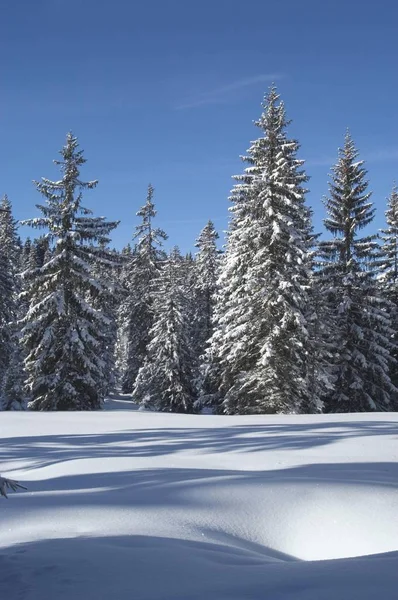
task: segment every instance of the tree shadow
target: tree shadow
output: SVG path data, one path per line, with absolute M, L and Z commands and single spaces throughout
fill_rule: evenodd
M 396 521 L 391 515 L 398 487 L 398 463 L 380 462 L 379 463 L 313 464 L 268 471 L 243 471 L 204 469 L 161 468 L 69 475 L 38 481 L 25 481 L 30 492 L 13 495 L 0 514 L 4 532 L 3 543 L 12 544 L 13 540 L 28 539 L 30 535 L 69 537 L 84 532 L 96 537 L 111 538 L 123 532 L 127 544 L 141 534 L 162 535 L 166 538 L 192 540 L 206 551 L 203 560 L 214 561 L 219 546 L 229 556 L 228 565 L 233 563 L 232 553 L 237 552 L 237 565 L 289 562 L 316 557 L 321 559 L 395 550 L 398 531 Z M 374 510 L 375 499 L 378 513 Z
M 378 437 L 378 443 L 382 446 L 384 437 L 398 436 L 398 422 L 386 420 L 347 421 L 335 421 L 295 424 L 283 423 L 252 425 L 231 425 L 220 427 L 164 428 L 134 428 L 97 434 L 61 434 L 2 438 L 2 461 L 13 460 L 14 464 L 29 461 L 31 468 L 43 467 L 60 462 L 78 459 L 108 457 L 154 457 L 175 454 L 187 450 L 200 454 L 237 452 L 242 453 L 250 453 L 283 450 L 299 451 L 329 445 L 342 440 Z
M 92 493 L 100 499 L 101 495 L 106 496 L 106 502 L 112 505 L 113 501 L 108 492 L 112 490 L 119 492 L 114 498 L 115 506 L 125 504 L 132 508 L 140 506 L 179 506 L 189 503 L 195 508 L 194 494 L 189 500 L 183 494 L 189 488 L 199 488 L 203 491 L 206 487 L 217 485 L 218 489 L 236 484 L 247 486 L 270 486 L 280 483 L 308 483 L 343 484 L 349 486 L 376 486 L 398 489 L 398 462 L 373 462 L 371 463 L 327 463 L 311 464 L 279 469 L 255 471 L 246 471 L 219 469 L 181 468 L 150 468 L 72 475 L 65 475 L 39 481 L 24 479 L 24 483 L 28 486 L 29 494 L 23 493 L 13 496 L 13 502 L 23 501 L 29 495 L 29 503 L 36 501 L 34 491 L 47 492 L 68 492 L 67 498 L 60 495 L 56 506 L 68 505 L 72 503 L 93 505 Z M 85 499 L 82 490 L 89 496 Z M 46 503 L 44 499 L 37 499 L 42 503 Z

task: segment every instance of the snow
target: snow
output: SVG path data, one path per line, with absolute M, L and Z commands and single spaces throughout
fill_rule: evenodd
M 0 596 L 12 600 L 90 600 L 135 598 L 139 600 L 288 600 L 370 600 L 378 597 L 388 600 L 396 597 L 398 561 L 398 413 L 339 415 L 238 416 L 182 415 L 138 411 L 125 395 L 108 400 L 102 412 L 24 413 L 2 412 L 0 422 L 1 474 L 28 486 L 28 492 L 12 493 L 0 502 Z

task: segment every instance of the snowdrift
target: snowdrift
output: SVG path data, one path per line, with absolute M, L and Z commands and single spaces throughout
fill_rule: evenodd
M 0 590 L 9 600 L 121 599 L 127 596 L 138 600 L 175 599 L 243 600 L 278 599 L 316 600 L 396 598 L 398 579 L 398 414 L 234 417 L 177 415 L 137 412 L 130 403 L 109 401 L 107 411 L 95 413 L 2 413 L 0 431 L 2 474 L 28 486 L 28 491 L 15 494 L 0 503 Z

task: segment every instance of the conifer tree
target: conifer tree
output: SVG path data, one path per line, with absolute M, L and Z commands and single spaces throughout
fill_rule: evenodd
M 117 332 L 117 312 L 122 291 L 122 287 L 117 278 L 120 271 L 121 261 L 120 255 L 115 249 L 107 250 L 108 256 L 113 263 L 113 266 L 108 263 L 99 263 L 94 266 L 93 273 L 94 277 L 101 282 L 107 281 L 107 285 L 102 288 L 97 290 L 92 296 L 92 303 L 93 307 L 106 317 L 108 322 L 103 331 L 100 354 L 104 363 L 104 372 L 105 376 L 103 381 L 102 394 L 105 397 L 110 391 L 116 387 L 116 354 Z
M 195 328 L 195 338 L 196 354 L 199 359 L 204 353 L 206 345 L 213 332 L 213 316 L 219 271 L 219 253 L 217 247 L 217 240 L 219 236 L 214 227 L 213 223 L 210 219 L 201 232 L 195 244 L 198 249 L 195 259 L 195 289 L 194 296 L 195 316 L 194 320 Z
M 124 277 L 127 290 L 126 297 L 122 304 L 120 317 L 121 329 L 118 335 L 125 339 L 124 344 L 126 348 L 125 369 L 122 380 L 122 389 L 124 393 L 131 393 L 140 367 L 144 364 L 149 340 L 149 332 L 153 323 L 153 292 L 157 278 L 159 277 L 161 265 L 165 258 L 165 254 L 161 249 L 163 241 L 167 239 L 166 233 L 162 229 L 153 227 L 153 220 L 157 214 L 153 200 L 154 188 L 149 184 L 146 202 L 137 213 L 141 220 L 134 233 L 135 246 L 131 252 L 127 253 L 127 263 Z
M 333 346 L 333 366 L 335 378 L 334 388 L 326 397 L 326 409 L 331 412 L 353 412 L 377 410 L 388 410 L 396 391 L 389 378 L 390 355 L 393 349 L 390 316 L 385 304 L 378 291 L 375 277 L 377 264 L 377 235 L 358 236 L 359 232 L 372 222 L 375 210 L 372 205 L 363 161 L 358 159 L 358 152 L 348 132 L 345 137 L 344 147 L 340 149 L 338 161 L 332 171 L 332 178 L 329 188 L 329 195 L 325 202 L 328 215 L 325 221 L 325 227 L 333 235 L 333 239 L 319 244 L 325 288 L 335 325 L 330 342 Z
M 26 409 L 27 394 L 24 383 L 25 379 L 24 360 L 24 356 L 19 337 L 19 330 L 16 326 L 16 333 L 14 333 L 14 341 L 10 358 L 5 375 L 3 379 L 1 393 L 3 406 L 2 407 L 3 410 L 22 410 Z
M 19 332 L 17 324 L 18 310 L 18 303 L 17 298 L 19 290 L 17 275 L 21 255 L 20 241 L 17 234 L 17 223 L 12 215 L 12 204 L 5 195 L 0 204 L 0 400 L 0 407 L 6 410 L 23 408 L 25 395 L 22 388 L 23 376 L 23 360 L 20 348 L 19 337 Z
M 186 295 L 184 293 L 184 278 L 181 269 L 183 261 L 178 249 L 174 249 L 162 268 L 161 275 L 157 282 L 154 306 L 154 322 L 149 334 L 149 341 L 146 358 L 144 364 L 139 371 L 132 397 L 145 408 L 166 412 L 190 413 L 195 411 L 196 394 L 193 379 L 193 361 L 190 336 L 189 337 L 190 324 L 188 316 Z
M 331 341 L 334 336 L 335 326 L 327 299 L 327 285 L 323 278 L 323 274 L 319 267 L 318 262 L 314 256 L 314 269 L 311 275 L 311 279 L 309 303 L 305 315 L 307 322 L 308 335 L 307 346 L 307 369 L 308 401 L 302 405 L 302 412 L 309 413 L 318 413 L 323 412 L 325 398 L 333 388 L 334 384 L 333 363 L 333 346 Z
M 237 183 L 232 192 L 232 213 L 222 271 L 219 282 L 220 290 L 215 313 L 216 325 L 208 355 L 213 365 L 207 377 L 217 382 L 218 394 L 217 411 L 229 413 L 263 413 L 298 412 L 308 401 L 306 344 L 309 337 L 304 313 L 308 300 L 308 290 L 310 274 L 308 241 L 310 236 L 310 214 L 305 204 L 305 184 L 307 177 L 302 169 L 303 161 L 296 159 L 299 143 L 287 137 L 285 108 L 273 86 L 263 103 L 264 111 L 257 124 L 263 135 L 253 143 L 244 159 L 248 164 L 244 174 L 236 177 Z
M 117 222 L 107 222 L 104 217 L 93 217 L 92 211 L 82 206 L 82 192 L 96 187 L 97 181 L 83 182 L 80 178 L 80 168 L 86 161 L 75 137 L 69 132 L 65 145 L 61 151 L 61 160 L 54 161 L 60 168 L 63 177 L 56 182 L 44 178 L 35 185 L 45 199 L 45 204 L 37 206 L 43 216 L 23 222 L 33 227 L 47 229 L 45 236 L 53 255 L 41 268 L 30 268 L 24 275 L 28 285 L 29 311 L 24 319 L 23 340 L 27 352 L 26 365 L 28 375 L 27 384 L 31 394 L 30 408 L 37 410 L 91 410 L 101 408 L 105 378 L 105 362 L 101 352 L 109 323 L 108 317 L 95 307 L 94 299 L 99 294 L 113 293 L 109 280 L 95 278 L 96 266 L 103 265 L 113 268 L 114 258 L 107 248 L 109 232 L 117 226 Z
M 387 227 L 381 230 L 381 238 L 382 242 L 380 251 L 379 272 L 380 273 L 379 282 L 381 292 L 389 302 L 389 310 L 391 318 L 391 324 L 393 331 L 394 348 L 392 354 L 394 360 L 390 366 L 390 377 L 395 387 L 398 387 L 398 188 L 395 184 L 388 200 L 387 209 L 385 214 L 386 218 Z M 398 411 L 398 398 L 395 396 L 394 409 Z
M 11 322 L 14 316 L 14 290 L 12 270 L 12 263 L 10 259 L 9 224 L 11 213 L 9 209 L 7 195 L 2 200 L 0 206 L 0 387 L 7 368 L 12 348 L 12 339 Z
M 120 254 L 120 263 L 117 271 L 117 275 L 120 286 L 120 292 L 118 298 L 118 303 L 116 311 L 117 319 L 116 339 L 115 350 L 115 367 L 116 387 L 123 389 L 123 380 L 127 371 L 127 363 L 129 346 L 128 345 L 128 317 L 130 313 L 128 300 L 130 284 L 129 285 L 130 277 L 131 258 L 132 250 L 129 243 L 122 250 Z

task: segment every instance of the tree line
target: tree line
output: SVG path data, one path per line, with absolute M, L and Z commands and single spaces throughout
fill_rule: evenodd
M 224 250 L 218 250 L 218 234 L 209 220 L 196 241 L 196 253 L 182 255 L 177 246 L 167 253 L 162 246 L 168 235 L 156 225 L 154 190 L 150 184 L 131 243 L 119 252 L 110 247 L 110 234 L 119 224 L 94 215 L 83 203 L 83 190 L 96 188 L 97 181 L 83 182 L 79 173 L 86 160 L 75 136 L 70 132 L 56 162 L 62 174 L 58 182 L 43 178 L 35 184 L 44 201 L 37 206 L 42 216 L 21 222 L 43 232 L 35 239 L 21 242 L 9 199 L 5 195 L 0 206 L 0 394 L 2 410 L 98 410 L 111 389 L 121 389 L 147 410 L 194 413 L 207 408 L 219 414 L 296 413 L 387 411 L 398 409 L 398 188 L 393 189 L 386 208 L 386 228 L 376 234 L 367 233 L 375 215 L 364 164 L 348 131 L 331 174 L 325 208 L 326 239 L 313 230 L 312 212 L 306 201 L 308 176 L 298 155 L 299 143 L 289 137 L 285 108 L 275 87 L 271 87 L 263 102 L 263 111 L 256 125 L 261 132 L 243 158 L 246 168 L 236 178 L 231 194 L 231 215 Z

